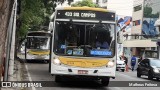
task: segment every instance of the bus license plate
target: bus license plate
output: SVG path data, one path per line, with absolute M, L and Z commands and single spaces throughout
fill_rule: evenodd
M 88 71 L 86 70 L 78 70 L 78 74 L 88 74 Z

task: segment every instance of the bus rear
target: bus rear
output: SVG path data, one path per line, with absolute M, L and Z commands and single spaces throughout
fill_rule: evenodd
M 52 56 L 50 66 L 52 75 L 55 75 L 55 81 L 58 82 L 62 80 L 66 76 L 74 76 L 82 78 L 85 77 L 91 78 L 94 80 L 99 80 L 103 83 L 102 84 L 107 86 L 111 77 L 113 78 L 115 77 L 116 59 L 116 32 L 115 13 L 113 12 L 108 11 L 105 9 L 98 8 L 80 7 L 72 7 L 68 8 L 65 8 L 57 9 L 55 13 L 54 24 L 53 32 L 52 49 L 51 54 Z

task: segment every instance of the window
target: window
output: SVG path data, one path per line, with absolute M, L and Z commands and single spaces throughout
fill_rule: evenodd
M 134 12 L 141 10 L 142 10 L 142 5 L 139 5 L 134 7 Z
M 100 3 L 99 2 L 99 0 L 96 0 L 96 4 Z
M 145 59 L 141 61 L 140 64 L 141 66 L 145 66 Z
M 109 56 L 107 57 L 112 57 L 113 54 L 114 56 L 115 43 L 114 38 L 115 28 L 114 24 L 106 23 L 108 24 L 90 23 L 79 23 L 71 22 L 73 23 L 67 22 L 56 22 L 56 26 L 54 38 L 54 50 L 55 54 L 69 56 L 81 56 L 92 57 L 96 57 L 100 56 L 104 57 Z
M 151 67 L 152 66 L 160 67 L 160 60 L 150 60 Z
M 30 49 L 49 49 L 49 44 L 50 38 L 46 37 L 27 37 L 27 48 Z
M 108 2 L 108 0 L 102 0 L 102 3 L 104 3 Z
M 137 26 L 140 25 L 140 20 L 135 20 L 137 21 L 133 21 L 133 26 Z
M 147 59 L 145 59 L 145 64 L 144 62 L 146 68 L 147 67 L 149 66 L 149 60 Z

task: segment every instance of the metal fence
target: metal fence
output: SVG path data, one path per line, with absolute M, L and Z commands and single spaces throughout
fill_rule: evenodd
M 13 74 L 14 64 L 14 47 L 13 49 L 15 41 L 15 37 L 16 23 L 17 8 L 17 0 L 14 0 L 14 4 L 13 5 L 11 14 L 8 27 L 7 34 L 6 50 L 6 56 L 5 63 L 5 67 L 4 80 L 2 81 L 8 81 L 8 76 Z

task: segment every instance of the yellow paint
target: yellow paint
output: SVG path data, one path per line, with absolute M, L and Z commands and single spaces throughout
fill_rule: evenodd
M 48 55 L 50 53 L 49 50 L 29 50 L 28 54 L 29 52 L 29 54 L 38 55 Z
M 65 7 L 64 10 L 87 10 L 96 11 L 107 12 L 107 9 L 99 8 L 87 7 Z
M 108 59 L 104 58 L 100 59 L 94 58 L 73 58 L 63 57 L 59 57 L 59 59 L 61 62 L 62 63 L 66 65 L 72 66 L 85 68 L 98 67 L 106 66 L 109 61 Z

